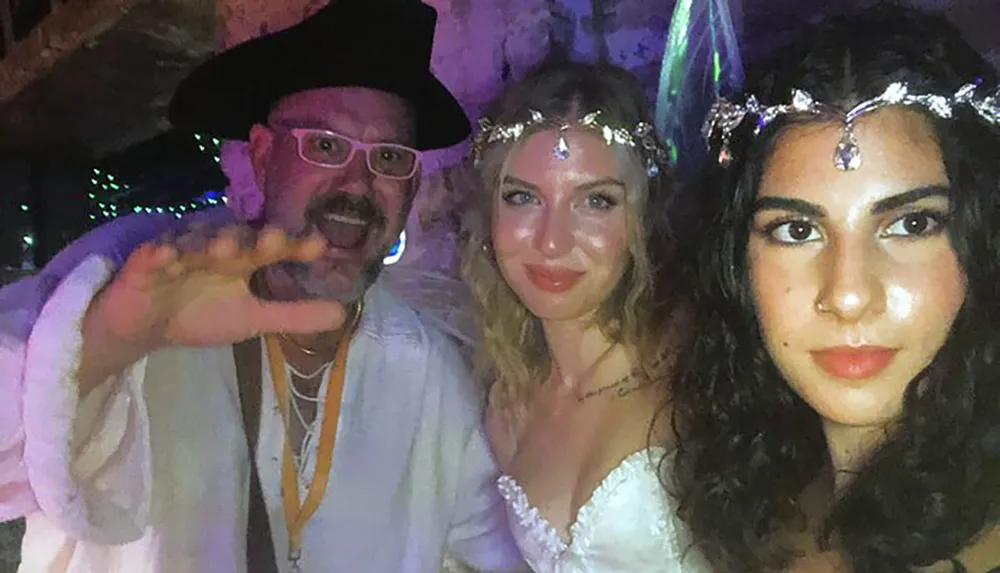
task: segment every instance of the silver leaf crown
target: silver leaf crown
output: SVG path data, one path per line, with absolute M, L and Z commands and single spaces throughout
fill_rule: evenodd
M 911 93 L 905 82 L 896 82 L 889 85 L 883 93 L 876 97 L 863 101 L 847 111 L 835 106 L 816 101 L 808 92 L 798 89 L 792 89 L 791 103 L 765 106 L 753 95 L 748 96 L 744 104 L 738 104 L 723 98 L 718 99 L 710 110 L 703 125 L 702 134 L 710 149 L 714 137 L 718 136 L 722 142 L 717 160 L 720 165 L 726 166 L 732 161 L 732 153 L 729 147 L 732 134 L 749 116 L 757 119 L 752 136 L 756 136 L 776 118 L 786 115 L 797 114 L 827 115 L 834 117 L 840 116 L 845 126 L 844 133 L 834 153 L 834 162 L 837 168 L 844 171 L 851 171 L 860 168 L 862 160 L 861 152 L 853 133 L 853 123 L 861 116 L 888 106 L 917 106 L 923 108 L 938 118 L 949 119 L 953 117 L 954 107 L 967 106 L 977 113 L 983 120 L 993 126 L 1000 126 L 1000 87 L 986 95 L 980 95 L 978 83 L 965 84 L 951 96 Z
M 478 165 L 485 150 L 491 145 L 498 142 L 509 142 L 518 140 L 530 129 L 545 125 L 558 129 L 560 137 L 553 152 L 557 158 L 564 159 L 569 156 L 569 149 L 562 133 L 575 126 L 580 126 L 598 132 L 609 146 L 613 144 L 625 145 L 636 149 L 642 156 L 648 177 L 653 177 L 660 173 L 661 169 L 668 165 L 668 155 L 665 149 L 657 139 L 652 124 L 640 122 L 630 129 L 605 123 L 600 118 L 601 110 L 593 111 L 574 121 L 561 123 L 546 118 L 542 113 L 535 110 L 529 110 L 530 118 L 520 122 L 496 124 L 488 117 L 481 118 L 478 123 L 478 130 L 473 141 L 472 155 L 474 164 Z

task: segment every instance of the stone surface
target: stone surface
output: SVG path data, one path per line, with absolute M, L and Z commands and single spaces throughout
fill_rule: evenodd
M 96 34 L 70 54 L 54 59 L 51 67 L 44 58 L 27 66 L 34 81 L 19 91 L 16 96 L 0 104 L 0 152 L 87 157 L 101 156 L 154 136 L 165 128 L 165 109 L 176 83 L 214 48 L 214 3 L 210 0 L 147 0 L 138 2 L 107 31 Z M 14 77 L 23 66 L 15 59 L 0 59 L 0 78 Z M 106 12 L 100 21 L 107 23 L 116 20 Z
M 116 24 L 134 3 L 134 0 L 98 0 L 91 2 L 53 3 L 50 15 L 25 38 L 17 42 L 4 57 L 0 66 L 0 102 L 9 100 L 38 77 L 46 73 L 50 68 L 84 44 Z

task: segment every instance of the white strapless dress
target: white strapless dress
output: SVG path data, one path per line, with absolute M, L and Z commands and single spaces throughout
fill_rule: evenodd
M 501 476 L 496 484 L 507 503 L 508 516 L 515 539 L 526 561 L 536 573 L 707 573 L 709 569 L 697 551 L 690 546 L 690 535 L 675 514 L 676 504 L 664 489 L 658 474 L 659 461 L 668 454 L 661 448 L 651 448 L 631 455 L 608 474 L 581 508 L 569 531 L 570 539 L 564 539 L 528 501 L 526 494 L 518 482 L 509 476 Z M 668 457 L 664 463 L 671 464 L 672 458 Z

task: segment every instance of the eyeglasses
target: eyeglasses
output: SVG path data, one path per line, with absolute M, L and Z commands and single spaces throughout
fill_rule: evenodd
M 286 128 L 297 141 L 297 148 L 300 158 L 309 163 L 320 167 L 335 168 L 343 167 L 351 161 L 358 150 L 365 152 L 367 168 L 374 174 L 393 179 L 409 179 L 414 175 L 420 163 L 421 152 L 402 145 L 387 143 L 365 143 L 328 130 L 305 128 Z

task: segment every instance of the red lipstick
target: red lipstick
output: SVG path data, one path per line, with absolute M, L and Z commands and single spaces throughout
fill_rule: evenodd
M 884 370 L 892 361 L 897 351 L 896 349 L 876 346 L 864 346 L 858 347 L 841 346 L 811 351 L 812 358 L 821 368 L 831 375 L 840 378 L 851 380 L 862 380 L 874 377 Z
M 556 293 L 561 293 L 570 290 L 578 281 L 584 273 L 563 267 L 552 267 L 527 264 L 525 267 L 528 279 L 539 289 L 547 292 Z

